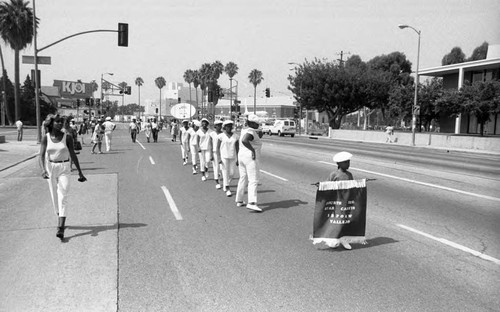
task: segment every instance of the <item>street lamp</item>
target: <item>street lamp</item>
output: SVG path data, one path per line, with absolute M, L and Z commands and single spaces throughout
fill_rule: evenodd
M 103 77 L 104 75 L 108 75 L 112 76 L 115 74 L 111 73 L 102 73 L 101 76 L 101 98 L 100 96 L 101 100 L 101 107 L 104 103 L 104 99 L 103 86 Z M 92 115 L 89 115 L 89 120 L 91 116 Z M 89 113 L 91 112 L 90 110 Z
M 418 107 L 417 103 L 418 97 L 419 71 L 418 73 L 419 68 L 419 64 L 420 44 L 420 39 L 421 31 L 416 29 L 409 25 L 401 24 L 397 26 L 401 29 L 410 28 L 414 30 L 418 35 L 418 40 L 417 61 L 415 75 L 415 86 L 414 103 L 412 109 L 412 143 L 411 141 L 412 146 L 415 146 L 415 141 L 416 119 L 416 110 Z
M 302 82 L 301 80 L 300 89 L 300 94 L 301 100 L 299 103 L 299 135 L 301 135 L 301 131 L 302 113 Z M 287 63 L 290 65 L 300 66 L 300 64 L 292 62 Z M 307 110 L 306 112 L 306 124 L 307 122 Z M 307 133 L 307 124 L 306 126 L 306 135 Z M 295 70 L 295 66 L 293 69 L 289 69 L 291 70 Z

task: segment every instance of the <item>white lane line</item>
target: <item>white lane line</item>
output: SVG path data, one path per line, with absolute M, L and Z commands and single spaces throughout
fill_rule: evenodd
M 141 156 L 138 161 L 137 164 L 136 169 L 136 173 L 139 173 L 139 167 L 141 162 L 143 158 L 143 156 Z
M 141 146 L 143 150 L 147 150 L 146 149 L 143 145 L 142 143 L 141 143 L 137 140 L 135 141 Z
M 152 165 L 155 165 L 155 163 L 152 157 L 150 156 L 149 155 L 149 159 Z
M 398 226 L 402 228 L 415 233 L 431 239 L 440 242 L 449 246 L 460 250 L 471 254 L 475 256 L 485 260 L 490 261 L 498 265 L 500 265 L 500 260 L 482 253 L 469 248 L 459 244 L 453 242 L 443 238 L 439 238 L 421 231 L 412 228 L 401 224 L 395 224 Z
M 263 170 L 260 170 L 260 172 L 264 173 L 271 176 L 281 180 L 284 181 L 289 181 L 286 179 L 281 177 L 268 172 Z
M 460 190 L 439 185 L 428 183 L 418 181 L 410 179 L 403 178 L 386 174 L 376 172 L 362 169 L 354 168 L 351 167 L 350 169 L 368 173 L 382 176 L 394 179 L 405 181 L 411 183 L 427 186 L 441 189 L 462 194 L 491 200 L 496 201 L 500 201 L 500 198 L 484 195 L 468 192 Z M 333 163 L 322 161 L 317 161 L 320 163 L 334 165 Z
M 182 216 L 179 211 L 177 207 L 173 198 L 168 190 L 165 186 L 163 186 L 161 187 L 168 202 L 170 208 L 176 219 L 177 220 L 183 220 Z

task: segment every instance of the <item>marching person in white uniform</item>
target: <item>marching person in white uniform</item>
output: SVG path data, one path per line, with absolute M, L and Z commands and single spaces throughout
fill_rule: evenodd
M 180 135 L 181 155 L 183 162 L 183 166 L 187 165 L 188 158 L 189 154 L 189 141 L 190 137 L 189 130 L 189 121 L 187 120 L 183 120 L 179 131 Z
M 111 117 L 107 116 L 105 120 L 106 120 L 103 124 L 105 128 L 105 135 L 106 151 L 108 151 L 108 153 L 111 149 L 112 133 L 115 130 L 116 126 L 111 120 Z
M 198 142 L 198 136 L 197 132 L 201 124 L 199 120 L 193 120 L 192 124 L 192 128 L 189 129 L 189 149 L 191 153 L 191 158 L 193 169 L 193 174 L 197 174 L 197 164 L 199 156 L 198 153 L 199 149 Z
M 213 160 L 212 162 L 214 174 L 214 178 L 216 185 L 216 189 L 221 189 L 221 185 L 219 179 L 221 178 L 220 175 L 221 168 L 220 159 L 220 154 L 218 151 L 219 146 L 218 141 L 219 141 L 218 136 L 223 133 L 222 132 L 222 126 L 223 122 L 221 120 L 218 120 L 214 121 L 214 131 L 211 132 L 212 143 L 213 151 Z
M 200 151 L 200 170 L 202 174 L 201 180 L 206 182 L 208 174 L 208 167 L 209 163 L 213 160 L 213 156 L 212 139 L 211 135 L 212 130 L 208 128 L 209 124 L 208 119 L 204 118 L 201 121 L 201 128 L 197 130 L 198 138 L 198 144 Z
M 223 124 L 224 132 L 220 133 L 217 137 L 218 137 L 218 152 L 221 163 L 222 174 L 223 180 L 223 188 L 226 193 L 226 196 L 230 197 L 232 194 L 230 190 L 230 184 L 231 180 L 234 176 L 237 166 L 238 162 L 237 155 L 238 157 L 239 142 L 239 138 L 238 134 L 232 132 L 233 125 L 233 121 L 229 120 L 225 120 Z
M 245 204 L 243 200 L 245 190 L 248 185 L 248 202 L 246 208 L 256 211 L 263 211 L 257 205 L 257 187 L 259 179 L 260 168 L 259 164 L 261 155 L 261 150 L 262 144 L 261 139 L 263 132 L 258 130 L 259 126 L 259 120 L 258 116 L 254 114 L 249 114 L 247 120 L 247 127 L 242 130 L 239 143 L 238 161 L 239 163 L 239 173 L 240 177 L 236 194 L 236 203 L 238 207 L 244 206 Z

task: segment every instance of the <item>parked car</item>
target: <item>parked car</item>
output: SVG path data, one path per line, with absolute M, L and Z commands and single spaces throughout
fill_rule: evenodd
M 272 120 L 271 122 L 267 121 L 268 122 L 265 122 L 261 124 L 261 128 L 263 133 L 266 134 L 270 135 L 270 129 L 273 125 L 273 124 Z
M 269 134 L 271 135 L 275 134 L 280 136 L 289 135 L 293 138 L 296 132 L 296 124 L 294 120 L 286 119 L 283 120 L 276 120 L 273 125 L 273 126 L 270 127 L 270 131 Z

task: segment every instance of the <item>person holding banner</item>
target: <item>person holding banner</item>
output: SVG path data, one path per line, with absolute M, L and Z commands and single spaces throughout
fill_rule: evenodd
M 351 153 L 347 152 L 343 152 L 337 153 L 333 158 L 334 162 L 336 162 L 338 167 L 337 171 L 332 172 L 329 177 L 328 181 L 336 181 L 349 180 L 353 180 L 353 175 L 348 171 L 347 170 L 350 166 L 350 159 L 351 159 L 353 155 Z

